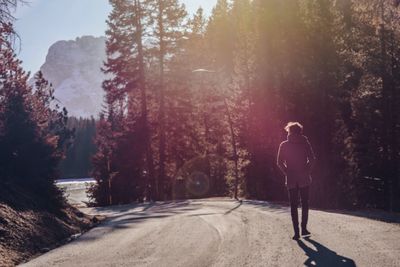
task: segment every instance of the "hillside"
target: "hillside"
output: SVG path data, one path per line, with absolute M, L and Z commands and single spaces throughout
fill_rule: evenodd
M 80 212 L 75 208 L 67 205 L 62 209 L 58 211 L 52 211 L 49 207 L 49 203 L 41 203 L 39 197 L 24 189 L 2 184 L 0 187 L 0 266 L 13 266 L 26 261 L 32 258 L 58 246 L 92 227 L 97 220 L 97 217 L 87 216 Z

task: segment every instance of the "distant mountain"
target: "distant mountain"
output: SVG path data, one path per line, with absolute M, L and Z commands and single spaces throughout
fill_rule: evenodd
M 101 110 L 104 94 L 101 85 L 105 76 L 100 70 L 105 59 L 106 59 L 105 46 L 106 37 L 83 36 L 69 41 L 58 41 L 50 47 L 45 62 L 41 67 L 44 77 L 52 83 L 55 89 L 55 97 L 61 102 L 61 106 L 65 106 L 67 108 L 69 115 L 79 117 L 88 117 L 92 116 L 97 117 Z

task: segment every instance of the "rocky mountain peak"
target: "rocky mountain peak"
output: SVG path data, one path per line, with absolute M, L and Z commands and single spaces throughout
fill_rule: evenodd
M 105 77 L 101 70 L 102 65 L 106 58 L 105 47 L 106 37 L 81 36 L 74 40 L 62 41 L 58 41 L 50 47 L 45 62 L 41 67 L 44 77 L 52 83 L 55 89 L 55 97 L 61 102 L 61 106 L 66 106 L 70 116 L 83 117 L 98 116 L 101 109 L 104 94 L 101 85 Z

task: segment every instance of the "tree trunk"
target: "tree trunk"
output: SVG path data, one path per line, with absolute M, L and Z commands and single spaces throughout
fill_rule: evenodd
M 145 185 L 147 193 L 146 194 L 147 199 L 154 200 L 155 177 L 154 162 L 153 153 L 151 145 L 151 132 L 148 121 L 148 116 L 147 99 L 146 88 L 145 73 L 144 56 L 142 39 L 143 33 L 141 20 L 142 12 L 140 0 L 135 0 L 136 13 L 137 33 L 138 54 L 139 66 L 139 86 L 141 94 L 141 120 L 144 133 L 144 138 L 146 154 L 146 167 L 147 169 Z
M 380 29 L 381 61 L 381 65 L 380 74 L 382 81 L 382 91 L 383 99 L 382 103 L 383 107 L 384 122 L 383 133 L 383 146 L 384 158 L 385 162 L 383 167 L 385 175 L 384 174 L 385 185 L 384 187 L 386 199 L 385 201 L 385 205 L 389 210 L 393 210 L 393 180 L 392 182 L 393 174 L 393 160 L 391 156 L 391 146 L 390 142 L 391 138 L 390 134 L 391 124 L 391 98 L 390 100 L 391 84 L 390 78 L 387 69 L 387 48 L 386 41 L 387 43 L 385 20 L 385 10 L 384 1 L 380 1 L 381 22 Z
M 238 199 L 238 194 L 239 178 L 238 159 L 237 149 L 236 138 L 234 131 L 233 123 L 231 115 L 229 109 L 226 99 L 224 99 L 224 102 L 228 118 L 229 125 L 230 129 L 231 137 L 231 141 L 233 152 L 233 158 L 235 166 L 234 169 L 235 174 L 234 191 L 234 197 L 237 201 Z
M 163 17 L 164 13 L 164 9 L 162 1 L 158 1 L 158 19 L 159 35 L 160 33 L 159 40 L 160 53 L 159 56 L 160 71 L 159 92 L 160 101 L 159 114 L 159 129 L 160 133 L 159 152 L 159 178 L 157 182 L 157 194 L 159 199 L 164 199 L 165 187 L 165 169 L 166 153 L 165 151 L 166 147 L 165 124 L 165 106 L 164 83 L 164 68 L 165 52 L 164 29 Z

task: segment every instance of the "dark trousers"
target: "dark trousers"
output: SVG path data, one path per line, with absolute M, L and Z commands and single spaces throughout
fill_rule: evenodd
M 300 194 L 302 209 L 302 220 L 301 225 L 302 229 L 306 229 L 308 220 L 309 204 L 308 205 L 309 199 L 309 187 L 305 187 L 301 188 L 297 187 L 296 188 L 287 190 L 289 191 L 289 196 L 291 208 L 291 216 L 294 229 L 297 234 L 299 231 L 298 207 L 299 201 L 299 192 Z

